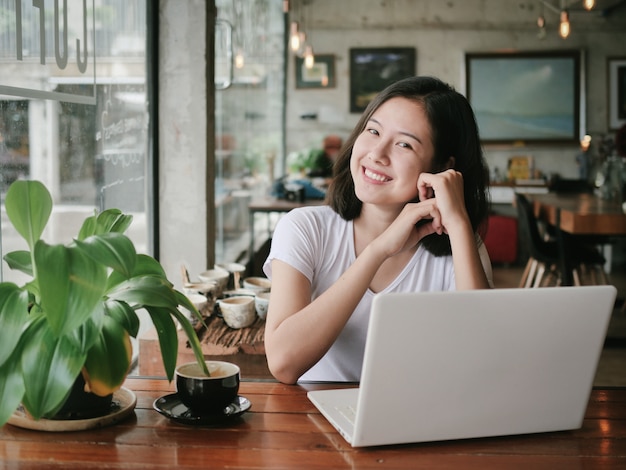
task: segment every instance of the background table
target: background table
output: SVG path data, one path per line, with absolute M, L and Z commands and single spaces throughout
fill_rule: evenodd
M 152 405 L 155 399 L 174 390 L 174 386 L 165 380 L 129 379 L 125 385 L 136 393 L 138 400 L 134 415 L 113 426 L 88 431 L 65 433 L 51 433 L 31 431 L 6 425 L 0 429 L 0 468 L 60 468 L 67 469 L 136 468 L 190 469 L 195 468 L 348 469 L 374 468 L 379 469 L 539 469 L 598 469 L 623 468 L 626 461 L 626 389 L 593 390 L 583 426 L 580 430 L 539 434 L 356 449 L 352 448 L 321 415 L 306 397 L 306 390 L 314 388 L 337 388 L 338 384 L 290 386 L 274 382 L 243 382 L 239 393 L 251 401 L 252 409 L 228 425 L 209 427 L 192 427 L 173 422 L 154 411 Z
M 612 237 L 621 237 L 626 236 L 626 215 L 623 210 L 621 203 L 613 200 L 605 200 L 593 194 L 587 193 L 550 193 L 546 194 L 527 194 L 533 205 L 535 217 L 556 228 L 557 239 L 561 258 L 565 259 L 568 254 L 561 231 L 565 232 L 578 237 L 586 237 L 588 241 L 594 244 L 610 246 Z M 563 269 L 563 285 L 573 285 L 572 275 L 569 269 Z M 605 266 L 606 272 L 610 272 L 612 259 L 609 252 L 604 254 L 607 259 Z
M 626 236 L 626 217 L 621 204 L 616 201 L 604 200 L 593 194 L 584 193 L 580 194 L 570 194 L 548 193 L 546 194 L 528 194 L 527 196 L 533 203 L 535 214 L 538 218 L 567 232 L 576 235 L 609 235 Z

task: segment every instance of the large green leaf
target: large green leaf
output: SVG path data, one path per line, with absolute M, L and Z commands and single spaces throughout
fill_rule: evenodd
M 18 250 L 6 254 L 3 258 L 7 263 L 10 268 L 14 270 L 18 270 L 30 276 L 33 276 L 32 265 L 32 260 L 31 255 L 29 251 L 22 250 Z
M 106 295 L 113 299 L 124 301 L 134 306 L 141 306 L 148 305 L 158 307 L 173 307 L 179 304 L 170 283 L 165 279 L 150 275 L 151 276 L 134 277 L 117 285 L 111 291 L 107 291 Z
M 77 238 L 78 240 L 82 240 L 88 237 L 96 234 L 97 230 L 96 213 L 92 216 L 88 217 L 84 220 L 78 235 Z
M 7 360 L 14 350 L 20 337 L 22 330 L 28 319 L 28 292 L 11 283 L 0 283 L 0 325 L 3 325 L 0 329 L 0 366 Z
M 94 235 L 98 235 L 111 232 L 124 233 L 130 225 L 133 217 L 130 215 L 124 214 L 118 209 L 108 209 L 85 220 L 79 232 L 78 240 L 83 240 L 88 237 Z
M 66 247 L 62 245 L 48 245 L 40 240 L 35 247 L 35 262 L 39 278 L 40 298 L 41 307 L 45 313 L 53 331 L 59 336 L 68 332 L 78 327 L 90 317 L 103 296 L 106 279 L 106 269 L 84 254 L 75 246 Z
M 103 324 L 105 315 L 105 310 L 104 305 L 100 303 L 97 305 L 92 314 L 80 327 L 66 334 L 67 339 L 73 342 L 74 346 L 82 353 L 86 353 L 91 347 L 97 339 Z
M 151 257 L 143 254 L 138 254 L 136 260 L 133 272 L 131 277 L 138 277 L 148 275 L 159 277 L 171 285 L 160 263 Z M 116 286 L 127 280 L 121 273 L 113 272 L 108 277 L 106 290 L 110 291 Z
M 189 341 L 189 343 L 199 364 L 204 368 L 204 372 L 207 376 L 210 375 L 208 369 L 204 360 L 204 356 L 201 347 L 200 343 L 195 330 L 187 318 L 177 309 L 173 309 L 171 313 L 178 321 L 184 330 Z
M 120 210 L 108 209 L 98 215 L 98 224 L 102 227 L 105 232 L 111 232 L 124 233 L 130 226 L 134 216 L 127 214 L 123 214 Z
M 90 391 L 100 396 L 105 396 L 120 388 L 129 371 L 132 355 L 131 345 L 128 334 L 124 328 L 113 318 L 106 316 L 101 330 L 96 341 L 88 352 L 84 367 L 88 376 L 84 378 L 89 387 Z
M 0 368 L 0 428 L 6 423 L 21 402 L 25 391 L 24 385 L 19 367 L 19 361 L 16 354 Z
M 115 300 L 108 300 L 104 305 L 106 314 L 114 319 L 133 337 L 137 337 L 140 325 L 140 321 L 134 309 L 127 304 L 127 303 Z
M 179 291 L 174 291 L 179 305 L 183 306 L 186 309 L 191 312 L 194 317 L 206 328 L 208 326 L 204 322 L 202 315 L 188 297 Z
M 90 236 L 82 241 L 74 240 L 80 250 L 97 262 L 109 267 L 122 274 L 125 278 L 129 278 L 133 272 L 137 256 L 135 248 L 131 240 L 123 234 L 115 233 L 103 233 L 105 234 Z
M 63 404 L 70 390 L 84 363 L 86 355 L 80 353 L 66 337 L 57 337 L 51 329 L 45 318 L 40 316 L 29 322 L 26 332 L 23 336 L 26 340 L 19 342 L 22 348 L 21 363 L 25 388 L 23 404 L 35 419 L 54 412 Z
M 178 335 L 175 323 L 171 317 L 168 309 L 156 307 L 145 307 L 150 315 L 158 335 L 159 342 L 163 363 L 167 378 L 171 381 L 173 379 L 178 353 Z
M 19 180 L 12 183 L 6 194 L 5 201 L 6 212 L 11 222 L 17 231 L 26 241 L 31 251 L 41 236 L 50 216 L 52 209 L 52 199 L 48 191 L 42 183 L 38 181 L 31 181 Z

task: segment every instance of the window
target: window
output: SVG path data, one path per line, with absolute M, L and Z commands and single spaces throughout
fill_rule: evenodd
M 258 0 L 250 1 L 216 0 L 218 19 L 216 27 L 216 89 L 215 93 L 216 149 L 216 179 L 215 183 L 216 217 L 216 231 L 215 258 L 218 262 L 241 261 L 241 254 L 248 249 L 249 233 L 247 204 L 251 199 L 269 193 L 273 179 L 281 176 L 284 139 L 283 132 L 284 97 L 284 19 L 281 0 Z
M 3 20 L 0 45 L 0 193 L 3 198 L 9 185 L 18 178 L 39 179 L 46 185 L 53 196 L 54 210 L 46 237 L 49 243 L 67 243 L 76 233 L 85 216 L 102 209 L 114 207 L 133 214 L 134 218 L 129 234 L 140 251 L 150 252 L 149 221 L 150 205 L 146 183 L 149 172 L 148 138 L 149 118 L 146 90 L 146 45 L 147 11 L 145 0 L 30 1 L 0 0 L 0 16 Z M 13 232 L 2 208 L 2 253 L 20 248 L 21 239 Z M 11 272 L 3 262 L 2 280 L 20 282 L 19 273 Z

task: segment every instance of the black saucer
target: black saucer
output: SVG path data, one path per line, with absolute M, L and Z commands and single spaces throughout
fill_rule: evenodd
M 190 425 L 207 425 L 220 424 L 231 420 L 238 417 L 251 408 L 251 403 L 246 397 L 239 396 L 231 403 L 224 408 L 221 412 L 217 412 L 213 414 L 196 414 L 184 404 L 182 402 L 176 393 L 173 393 L 159 398 L 153 402 L 153 408 L 161 414 L 179 423 Z

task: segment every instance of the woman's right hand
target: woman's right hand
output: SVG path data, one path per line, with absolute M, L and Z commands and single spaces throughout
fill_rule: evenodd
M 427 198 L 427 200 L 414 203 L 407 203 L 400 213 L 384 232 L 375 239 L 372 243 L 377 249 L 381 250 L 385 253 L 385 257 L 391 257 L 401 252 L 415 247 L 421 239 L 433 233 L 442 233 L 441 216 L 434 201 Z

